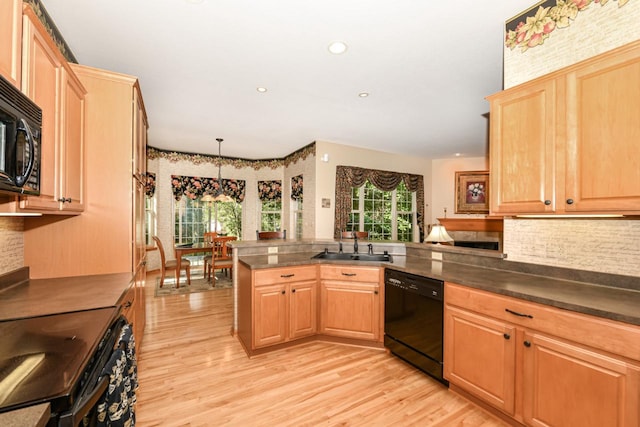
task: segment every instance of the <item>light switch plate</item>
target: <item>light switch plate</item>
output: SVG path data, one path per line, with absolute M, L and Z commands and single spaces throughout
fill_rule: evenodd
M 278 247 L 268 247 L 268 253 L 271 254 L 277 254 L 278 252 Z
M 433 251 L 431 252 L 432 256 L 432 260 L 442 260 L 443 258 L 442 253 L 440 252 L 433 252 Z

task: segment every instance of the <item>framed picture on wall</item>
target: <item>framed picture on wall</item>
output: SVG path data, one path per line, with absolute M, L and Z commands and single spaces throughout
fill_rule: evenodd
M 489 171 L 461 171 L 455 173 L 455 214 L 489 214 Z

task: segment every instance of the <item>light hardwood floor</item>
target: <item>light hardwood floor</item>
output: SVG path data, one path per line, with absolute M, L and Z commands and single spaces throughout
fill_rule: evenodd
M 155 276 L 150 274 L 147 281 L 147 325 L 138 359 L 140 386 L 137 395 L 137 426 L 443 426 L 505 426 L 507 425 L 452 392 L 431 378 L 384 351 L 320 342 L 306 344 L 249 359 L 237 339 L 230 335 L 232 320 L 232 289 L 224 289 L 186 295 L 154 297 Z

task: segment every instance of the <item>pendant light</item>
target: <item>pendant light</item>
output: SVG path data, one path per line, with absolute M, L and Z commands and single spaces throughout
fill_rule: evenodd
M 218 188 L 213 191 L 213 193 L 207 193 L 202 197 L 202 201 L 223 202 L 230 202 L 234 200 L 231 197 L 225 194 L 223 188 L 222 184 L 221 169 L 222 160 L 221 155 L 221 142 L 224 140 L 221 138 L 215 138 L 218 143 L 219 152 L 218 157 L 218 175 L 217 180 L 218 184 Z

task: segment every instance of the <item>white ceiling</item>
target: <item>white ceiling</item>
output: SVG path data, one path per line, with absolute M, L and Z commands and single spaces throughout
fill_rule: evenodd
M 252 159 L 280 158 L 316 140 L 429 158 L 448 158 L 459 152 L 466 156 L 484 156 L 487 151 L 488 104 L 484 97 L 502 89 L 503 30 L 505 21 L 535 4 L 535 0 L 438 1 L 416 0 L 204 0 L 196 5 L 193 0 L 41 0 L 80 63 L 139 77 L 149 119 L 149 145 L 162 149 L 209 154 L 218 154 L 217 137 L 223 138 L 222 155 Z M 347 53 L 332 56 L 326 48 L 333 39 L 348 43 Z M 267 87 L 268 93 L 257 93 L 257 86 Z M 367 98 L 357 97 L 360 92 L 371 93 Z

